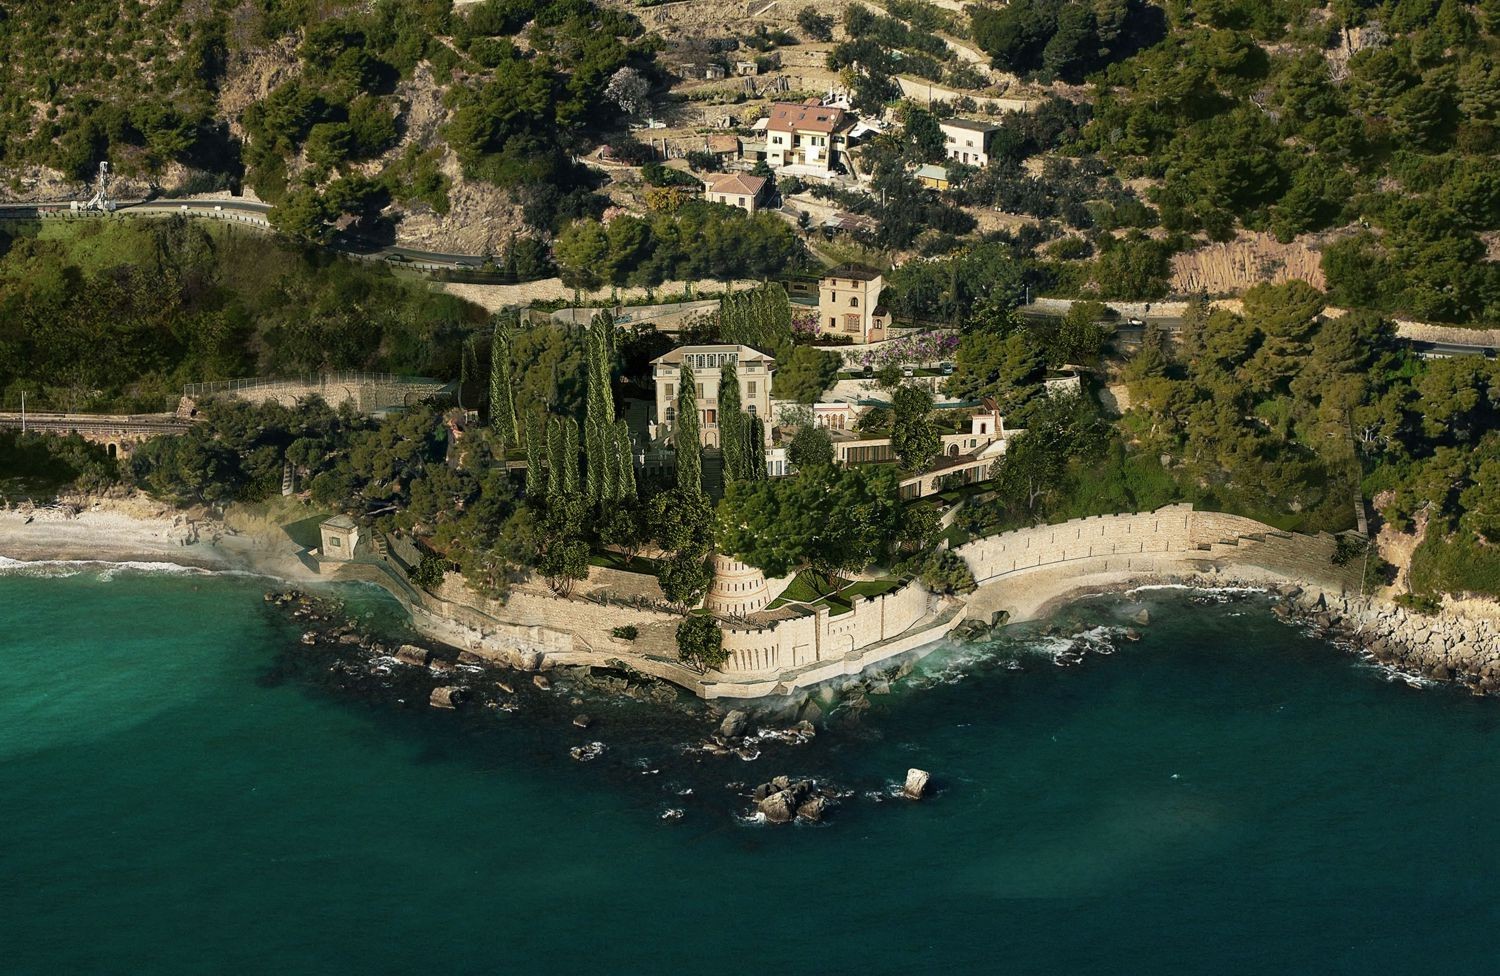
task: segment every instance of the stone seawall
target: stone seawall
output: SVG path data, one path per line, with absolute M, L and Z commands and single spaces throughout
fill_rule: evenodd
M 1360 592 L 1361 565 L 1337 566 L 1332 562 L 1337 538 L 1327 533 L 1313 535 L 1285 532 L 1247 518 L 1223 513 L 1198 511 L 1183 503 L 1144 513 L 1099 516 L 1018 530 L 976 540 L 953 550 L 969 564 L 979 588 L 969 601 L 969 617 L 986 621 L 1002 610 L 1012 619 L 1024 619 L 1069 590 L 1124 581 L 1186 577 L 1218 579 L 1224 582 L 1271 583 L 1289 581 L 1342 595 Z

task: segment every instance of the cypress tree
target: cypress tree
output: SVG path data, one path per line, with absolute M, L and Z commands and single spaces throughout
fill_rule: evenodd
M 563 424 L 560 418 L 550 416 L 546 422 L 548 465 L 548 473 L 546 493 L 549 500 L 557 500 L 567 491 L 566 466 L 565 462 L 566 438 Z
M 545 450 L 545 429 L 538 421 L 539 415 L 534 414 L 528 417 L 525 427 L 525 444 L 527 460 L 526 495 L 534 499 L 548 495 L 548 475 L 542 460 Z
M 635 498 L 637 493 L 634 471 L 634 454 L 627 421 L 623 418 L 616 421 L 613 432 L 614 449 L 611 453 L 617 465 L 617 475 L 614 481 L 615 499 Z
M 721 365 L 718 395 L 718 410 L 720 433 L 720 444 L 723 457 L 723 467 L 726 480 L 745 480 L 744 439 L 740 392 L 736 362 L 731 358 Z
M 568 494 L 577 494 L 580 490 L 579 466 L 580 452 L 579 425 L 573 417 L 566 417 L 561 422 L 563 435 L 562 439 L 563 491 Z
M 673 442 L 676 453 L 677 485 L 694 496 L 702 493 L 700 441 L 700 429 L 695 390 L 696 385 L 694 376 L 685 358 L 679 373 L 679 388 L 676 405 L 676 422 L 673 433 Z
M 765 450 L 765 432 L 764 421 L 757 415 L 749 415 L 743 425 L 746 435 L 745 449 L 746 453 L 746 480 L 752 481 L 763 480 L 767 478 Z
M 589 501 L 597 506 L 610 497 L 606 482 L 610 475 L 610 454 L 614 413 L 611 388 L 613 349 L 613 319 L 605 312 L 593 318 L 588 334 L 586 372 L 586 410 L 583 434 L 584 442 L 586 490 Z
M 497 317 L 492 338 L 489 408 L 491 426 L 498 434 L 503 444 L 512 445 L 518 441 L 517 424 L 514 407 L 510 359 L 511 341 L 510 320 Z

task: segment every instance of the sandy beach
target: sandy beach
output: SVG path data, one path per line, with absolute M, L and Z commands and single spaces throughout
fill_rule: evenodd
M 316 574 L 298 558 L 298 547 L 268 522 L 230 516 L 227 524 L 199 512 L 178 510 L 139 494 L 117 498 L 65 499 L 48 506 L 14 506 L 0 511 L 0 558 L 24 562 L 52 561 L 163 562 L 214 570 L 241 570 L 292 580 L 315 580 Z

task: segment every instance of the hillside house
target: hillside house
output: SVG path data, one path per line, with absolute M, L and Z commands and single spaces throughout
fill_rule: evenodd
M 842 109 L 821 106 L 815 100 L 802 104 L 775 103 L 765 126 L 766 144 L 765 159 L 769 166 L 779 168 L 795 166 L 826 175 L 839 168 L 849 144 L 849 134 L 854 122 Z
M 958 118 L 940 120 L 939 125 L 944 137 L 945 153 L 949 159 L 983 169 L 989 165 L 991 144 L 994 134 L 1001 127 L 994 123 Z
M 719 203 L 740 208 L 752 214 L 756 213 L 764 199 L 767 183 L 764 178 L 741 173 L 719 175 L 704 181 L 704 198 L 710 202 Z
M 883 341 L 887 336 L 891 321 L 890 313 L 879 303 L 884 283 L 882 274 L 875 269 L 853 264 L 838 267 L 828 272 L 819 282 L 818 331 L 825 334 L 844 336 L 859 344 Z

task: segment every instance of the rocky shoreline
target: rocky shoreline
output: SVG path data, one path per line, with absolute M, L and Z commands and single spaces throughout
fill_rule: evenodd
M 1328 595 L 1320 591 L 1286 587 L 1280 593 L 1285 599 L 1273 608 L 1280 618 L 1306 623 L 1323 637 L 1347 640 L 1377 663 L 1409 677 L 1462 685 L 1477 695 L 1500 695 L 1500 623 L 1449 612 L 1428 615 L 1388 602 Z

